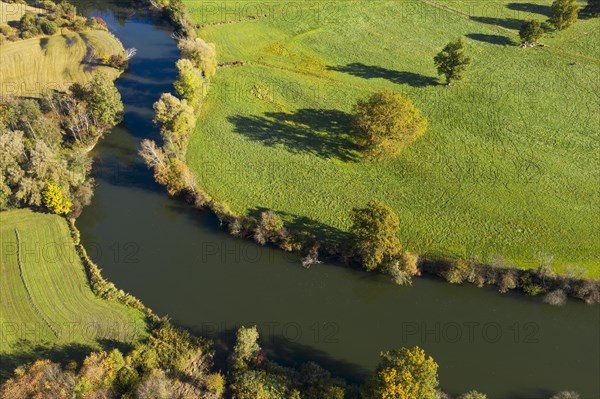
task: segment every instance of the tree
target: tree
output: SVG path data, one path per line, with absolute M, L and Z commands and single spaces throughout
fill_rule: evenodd
M 40 398 L 67 399 L 72 397 L 71 393 L 75 380 L 74 376 L 63 371 L 58 363 L 52 363 L 48 360 L 38 360 L 32 364 L 19 367 L 15 371 L 14 376 L 0 387 L 0 398 L 7 399 Z
M 531 45 L 536 44 L 539 39 L 543 36 L 544 32 L 541 23 L 537 20 L 531 20 L 524 23 L 521 27 L 519 33 L 522 42 L 526 45 Z
M 358 137 L 358 142 L 367 158 L 380 158 L 386 156 L 397 156 L 401 149 L 403 144 L 421 135 L 426 131 L 428 123 L 411 101 L 397 93 L 387 90 L 382 90 L 366 100 L 359 100 L 354 109 L 354 127 Z
M 578 17 L 579 7 L 576 3 L 576 0 L 555 0 L 552 4 L 550 13 L 549 22 L 558 30 L 562 30 L 566 29 L 571 26 L 577 21 Z
M 284 222 L 274 211 L 265 211 L 260 214 L 260 219 L 254 233 L 254 240 L 261 245 L 264 245 L 269 242 L 275 243 L 278 239 L 282 239 L 287 235 L 287 231 L 284 230 Z
M 215 75 L 217 66 L 216 48 L 214 44 L 206 42 L 199 38 L 192 39 L 190 38 L 186 38 L 179 41 L 178 46 L 182 53 L 182 57 L 191 60 L 196 67 L 200 69 L 205 77 L 209 78 Z
M 175 150 L 177 154 L 183 155 L 185 148 L 185 144 L 189 135 L 195 123 L 194 111 L 192 107 L 188 105 L 187 100 L 180 100 L 169 93 L 164 93 L 161 97 L 154 105 L 155 115 L 154 122 L 160 129 L 163 140 Z
M 52 212 L 61 215 L 65 215 L 70 212 L 72 204 L 71 202 L 64 198 L 63 194 L 59 186 L 50 182 L 47 186 L 43 193 L 43 202 L 44 206 Z
M 38 20 L 38 24 L 42 32 L 47 35 L 53 35 L 57 32 L 58 28 L 58 27 L 55 22 L 51 21 L 46 18 L 41 18 Z
M 352 238 L 352 246 L 360 258 L 365 269 L 370 271 L 375 269 L 384 263 L 389 262 L 401 251 L 401 245 L 397 236 L 399 229 L 399 221 L 397 216 L 389 207 L 378 201 L 372 201 L 367 204 L 367 207 L 362 209 L 356 208 L 352 210 L 351 215 L 353 223 L 351 230 Z
M 588 14 L 593 17 L 597 17 L 600 16 L 600 0 L 588 0 L 588 5 L 584 8 L 584 12 Z
M 187 101 L 191 107 L 196 108 L 200 102 L 202 95 L 202 87 L 203 81 L 201 72 L 197 69 L 191 61 L 187 59 L 180 59 L 177 63 L 177 67 L 179 74 L 177 79 L 174 84 L 177 94 Z
M 461 37 L 450 43 L 439 53 L 433 59 L 439 75 L 444 75 L 449 86 L 454 82 L 462 79 L 466 70 L 467 66 L 471 63 L 471 59 L 465 54 L 465 44 Z
M 367 389 L 370 393 L 369 397 L 379 399 L 432 399 L 436 398 L 436 391 L 439 384 L 437 373 L 438 365 L 431 357 L 427 357 L 422 349 L 417 346 L 412 349 L 403 348 L 399 350 L 389 351 L 381 353 L 381 361 L 376 371 L 376 374 L 368 385 Z
M 461 399 L 487 399 L 487 395 L 474 390 L 473 390 L 463 394 L 458 398 Z
M 418 264 L 419 260 L 418 255 L 407 252 L 403 252 L 401 257 L 395 259 L 387 265 L 386 271 L 397 285 L 412 285 L 412 277 L 419 274 Z
M 91 114 L 95 125 L 102 130 L 109 128 L 119 123 L 122 119 L 124 108 L 120 94 L 114 85 L 111 79 L 100 73 L 96 73 L 86 87 L 83 93 L 84 99 Z
M 258 343 L 257 343 L 259 336 L 256 326 L 247 328 L 243 327 L 239 328 L 236 335 L 236 341 L 232 355 L 232 359 L 235 367 L 243 367 L 249 363 L 258 353 L 261 349 Z

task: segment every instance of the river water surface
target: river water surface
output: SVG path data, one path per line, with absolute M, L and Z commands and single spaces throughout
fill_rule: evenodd
M 144 12 L 124 9 L 105 0 L 90 5 L 80 2 L 80 9 L 91 15 L 101 16 L 126 48 L 136 47 L 137 51 L 128 71 L 117 81 L 126 109 L 124 123 L 112 131 L 93 151 L 98 186 L 92 203 L 77 222 L 84 244 L 107 278 L 126 291 L 138 297 L 158 314 L 170 316 L 175 323 L 216 339 L 219 345 L 228 342 L 237 326 L 257 324 L 261 332 L 263 346 L 272 358 L 288 365 L 314 360 L 351 381 L 360 382 L 373 372 L 381 350 L 419 345 L 437 360 L 442 387 L 454 395 L 474 388 L 487 393 L 491 399 L 544 398 L 560 390 L 576 390 L 586 399 L 600 399 L 600 306 L 591 307 L 574 301 L 558 309 L 518 294 L 501 295 L 492 290 L 453 286 L 444 282 L 425 278 L 417 279 L 412 288 L 400 288 L 381 277 L 334 265 L 317 265 L 307 270 L 301 267 L 297 257 L 232 238 L 221 231 L 215 218 L 168 197 L 165 190 L 157 185 L 137 154 L 138 143 L 144 138 L 158 139 L 158 132 L 151 126 L 152 106 L 162 92 L 171 91 L 176 76 L 175 63 L 179 54 L 169 28 Z

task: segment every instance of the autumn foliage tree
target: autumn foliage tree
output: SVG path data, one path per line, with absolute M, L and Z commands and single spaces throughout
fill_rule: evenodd
M 181 100 L 169 93 L 165 93 L 161 97 L 154 105 L 155 115 L 154 122 L 160 129 L 161 135 L 167 146 L 172 146 L 171 150 L 176 154 L 183 158 L 185 151 L 188 137 L 195 124 L 194 110 L 185 99 Z
M 398 155 L 404 144 L 423 134 L 427 130 L 428 122 L 410 100 L 397 93 L 387 90 L 382 90 L 366 100 L 359 100 L 354 109 L 354 126 L 358 139 L 359 144 L 362 148 L 365 156 L 369 158 L 393 157 Z
M 72 206 L 72 202 L 64 198 L 61 188 L 57 184 L 49 183 L 43 193 L 43 203 L 46 208 L 52 212 L 59 215 L 65 215 L 69 213 Z
M 435 399 L 439 383 L 437 374 L 438 364 L 419 347 L 411 349 L 403 348 L 399 350 L 381 352 L 381 360 L 374 377 L 367 386 L 367 397 L 377 399 Z
M 200 38 L 184 38 L 179 41 L 178 46 L 181 52 L 183 58 L 188 59 L 193 62 L 196 68 L 202 71 L 204 77 L 210 78 L 216 74 L 217 66 L 218 65 L 217 61 L 216 48 L 214 44 L 206 42 Z
M 401 244 L 397 236 L 399 229 L 399 220 L 396 214 L 388 207 L 384 204 L 378 201 L 370 201 L 365 208 L 356 208 L 352 210 L 351 217 L 353 224 L 351 228 L 352 240 L 353 249 L 360 258 L 364 268 L 369 271 L 373 270 L 385 263 L 392 261 L 401 249 Z

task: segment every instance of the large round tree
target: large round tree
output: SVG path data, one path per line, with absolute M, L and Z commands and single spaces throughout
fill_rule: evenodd
M 379 399 L 434 399 L 439 385 L 437 373 L 438 364 L 419 347 L 411 349 L 403 348 L 399 350 L 390 351 L 381 353 L 381 361 L 372 380 L 368 386 L 368 397 Z
M 361 147 L 366 158 L 372 158 L 393 157 L 398 155 L 403 144 L 412 140 L 425 132 L 428 125 L 427 121 L 409 99 L 405 98 L 399 94 L 388 90 L 382 90 L 366 100 L 359 100 L 354 109 L 354 127 Z

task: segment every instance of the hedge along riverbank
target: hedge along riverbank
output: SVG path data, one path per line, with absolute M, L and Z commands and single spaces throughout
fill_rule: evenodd
M 101 274 L 101 270 L 90 258 L 80 239 L 80 233 L 75 224 L 75 219 L 71 218 L 66 218 L 76 251 L 80 258 L 84 266 L 92 292 L 100 298 L 112 302 L 119 303 L 142 312 L 146 317 L 150 326 L 157 325 L 161 320 L 151 309 L 147 307 L 137 298 L 119 289 L 111 282 L 105 279 Z
M 273 245 L 286 251 L 301 253 L 304 257 L 303 262 L 305 266 L 318 262 L 319 257 L 353 266 L 361 266 L 360 255 L 347 243 L 337 243 L 330 237 L 316 237 L 308 232 L 288 230 L 271 210 L 262 213 L 260 221 L 250 216 L 236 215 L 224 204 L 216 201 L 202 189 L 201 182 L 197 182 L 185 162 L 188 137 L 195 123 L 201 103 L 194 108 L 193 117 L 189 118 L 189 107 L 182 98 L 179 102 L 169 99 L 168 104 L 179 107 L 178 112 L 172 112 L 170 120 L 164 120 L 164 111 L 160 117 L 162 147 L 150 141 L 143 142 L 141 152 L 148 166 L 154 170 L 155 179 L 167 188 L 169 194 L 180 197 L 199 208 L 208 209 L 215 214 L 231 235 L 241 238 L 252 238 L 261 245 Z M 484 264 L 475 260 L 454 259 L 446 257 L 424 256 L 418 263 L 419 274 L 424 273 L 440 277 L 454 284 L 471 283 L 479 287 L 488 285 L 497 286 L 502 293 L 517 289 L 531 296 L 545 295 L 545 302 L 556 305 L 563 304 L 567 297 L 579 298 L 589 304 L 600 303 L 600 281 L 576 276 L 558 275 L 553 272 L 549 264 L 541 264 L 539 268 L 525 270 Z M 171 22 L 178 33 L 180 44 L 188 40 L 202 40 L 196 38 L 195 24 L 190 20 L 186 7 L 181 0 L 162 1 L 162 11 Z M 196 62 L 201 70 L 202 59 L 198 60 L 183 51 L 183 57 Z M 187 126 L 178 131 L 166 126 L 183 125 Z M 206 71 L 202 71 L 204 81 L 211 79 Z M 166 102 L 161 99 L 163 103 L 159 109 L 164 110 Z

